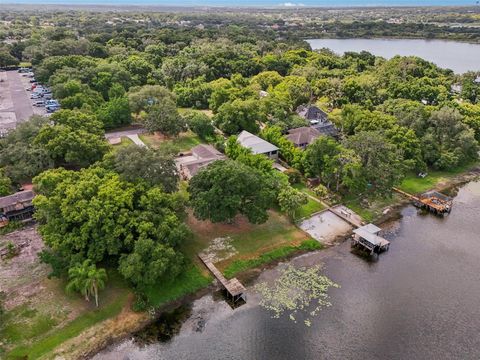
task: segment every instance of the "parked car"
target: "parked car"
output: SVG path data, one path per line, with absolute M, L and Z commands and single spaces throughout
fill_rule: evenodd
M 54 95 L 50 92 L 45 93 L 43 94 L 43 98 L 46 100 L 51 100 L 53 96 Z
M 33 79 L 30 79 L 30 83 L 36 83 L 36 82 L 35 78 L 31 78 Z
M 42 96 L 42 94 L 38 93 L 33 93 L 30 95 L 30 99 L 40 99 Z
M 31 68 L 23 67 L 22 67 L 18 69 L 18 72 L 21 73 L 27 73 L 31 72 Z
M 45 106 L 45 101 L 41 100 L 37 101 L 36 100 L 33 104 L 33 106 L 40 107 Z

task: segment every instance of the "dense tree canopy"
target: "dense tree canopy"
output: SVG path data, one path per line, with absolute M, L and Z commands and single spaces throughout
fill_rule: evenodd
M 203 220 L 208 219 L 214 222 L 220 222 L 231 221 L 239 214 L 245 215 L 251 223 L 263 223 L 268 219 L 267 210 L 273 204 L 274 196 L 262 173 L 258 170 L 233 160 L 217 161 L 202 170 L 192 178 L 189 186 L 190 200 L 196 217 Z

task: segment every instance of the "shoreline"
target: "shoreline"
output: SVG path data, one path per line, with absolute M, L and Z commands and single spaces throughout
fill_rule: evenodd
M 202 288 L 195 292 L 181 297 L 173 301 L 166 303 L 155 309 L 153 316 L 149 316 L 148 312 L 136 313 L 139 316 L 147 316 L 133 326 L 125 329 L 121 333 L 103 338 L 96 338 L 96 344 L 90 344 L 88 351 L 76 354 L 70 354 L 72 359 L 80 359 L 84 360 L 89 359 L 101 351 L 117 344 L 156 321 L 164 312 L 170 312 L 183 305 L 187 305 L 207 294 L 218 289 L 218 287 L 213 281 L 209 286 Z M 443 182 L 440 182 L 431 188 L 439 191 L 448 192 L 455 195 L 460 187 L 480 177 L 480 166 L 476 166 L 468 171 L 457 175 Z M 289 261 L 310 252 L 306 250 L 299 250 L 288 255 L 257 267 L 246 270 L 236 275 L 237 278 L 248 286 L 264 271 L 272 268 L 283 262 Z M 371 221 L 377 225 L 382 225 L 400 219 L 402 210 L 412 202 L 408 199 L 402 198 L 398 201 L 396 201 L 389 206 L 390 210 L 387 214 L 383 214 Z M 331 245 L 325 245 L 324 249 L 314 251 L 323 251 L 346 241 L 350 238 L 352 231 L 343 235 L 338 235 Z M 82 333 L 70 340 L 75 344 L 75 340 L 83 342 L 87 339 L 82 339 Z M 109 321 L 116 319 L 108 319 L 105 323 L 97 324 L 101 328 Z M 123 311 L 134 313 L 130 308 Z M 62 344 L 61 348 L 67 344 Z

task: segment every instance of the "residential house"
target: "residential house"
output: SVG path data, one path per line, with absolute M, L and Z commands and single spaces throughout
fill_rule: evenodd
M 278 154 L 279 148 L 255 135 L 252 134 L 244 130 L 238 135 L 237 141 L 244 147 L 251 149 L 253 154 L 261 154 L 265 155 L 270 158 L 275 160 L 278 159 Z
M 182 178 L 186 180 L 190 179 L 201 169 L 207 166 L 211 163 L 217 160 L 223 160 L 227 157 L 210 145 L 200 144 L 191 149 L 190 153 L 185 154 L 175 159 L 176 164 Z
M 296 147 L 304 149 L 316 139 L 323 134 L 315 128 L 306 126 L 298 128 L 289 130 L 285 136 L 288 140 L 292 142 Z
M 296 110 L 297 114 L 308 121 L 310 125 L 310 127 L 314 128 L 320 132 L 320 134 L 328 136 L 336 137 L 339 135 L 338 131 L 332 122 L 328 118 L 328 114 L 316 106 L 312 105 L 301 105 Z
M 11 195 L 0 198 L 0 227 L 4 226 L 10 221 L 17 221 L 30 220 L 34 212 L 34 208 L 32 202 L 35 196 L 34 192 L 31 190 L 24 190 Z

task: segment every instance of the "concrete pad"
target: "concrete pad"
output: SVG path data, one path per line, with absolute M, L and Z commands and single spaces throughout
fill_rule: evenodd
M 346 235 L 353 229 L 352 225 L 342 219 L 330 211 L 326 210 L 311 217 L 303 221 L 299 226 L 303 230 L 313 237 L 315 239 L 325 244 L 332 244 L 337 237 Z
M 122 144 L 121 143 L 121 138 L 119 137 L 115 137 L 117 138 L 109 138 L 108 140 L 109 144 L 114 145 Z

